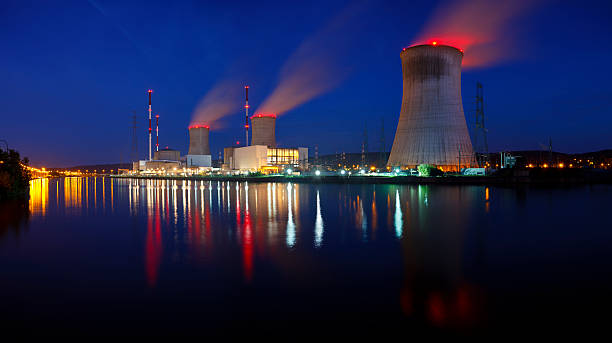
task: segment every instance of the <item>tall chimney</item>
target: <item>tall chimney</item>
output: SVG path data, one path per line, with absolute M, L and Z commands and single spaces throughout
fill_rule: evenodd
M 247 84 L 245 87 L 246 98 L 245 111 L 245 133 L 246 135 L 245 146 L 249 146 L 249 124 L 248 111 L 249 107 L 248 100 L 248 93 L 249 87 Z
M 152 136 L 151 138 L 152 132 L 151 122 L 152 120 L 152 113 L 151 100 L 152 90 L 150 89 L 148 90 L 149 100 L 148 108 L 149 120 L 149 160 L 152 160 Z

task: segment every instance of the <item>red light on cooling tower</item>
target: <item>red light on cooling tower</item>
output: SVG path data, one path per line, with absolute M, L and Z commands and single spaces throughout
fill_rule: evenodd
M 204 128 L 209 129 L 209 125 L 203 125 L 195 124 L 197 125 L 192 125 L 188 127 L 189 129 L 200 128 Z
M 251 119 L 254 118 L 258 118 L 267 117 L 276 118 L 276 114 L 270 113 L 259 113 L 252 116 Z

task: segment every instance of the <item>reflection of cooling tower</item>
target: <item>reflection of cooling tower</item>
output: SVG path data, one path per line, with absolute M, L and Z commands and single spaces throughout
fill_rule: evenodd
M 399 166 L 413 168 L 421 164 L 431 164 L 441 167 L 445 170 L 456 170 L 460 167 L 471 166 L 473 151 L 463 111 L 461 92 L 461 65 L 463 52 L 453 47 L 437 45 L 419 45 L 404 50 L 401 54 L 403 74 L 403 96 L 400 117 L 388 164 L 390 166 Z
M 251 145 L 265 145 L 269 147 L 276 147 L 275 136 L 275 125 L 276 115 L 272 114 L 255 114 L 251 119 L 252 134 Z
M 189 139 L 190 139 L 188 155 L 210 155 L 209 134 L 209 126 L 205 125 L 193 125 L 189 127 Z

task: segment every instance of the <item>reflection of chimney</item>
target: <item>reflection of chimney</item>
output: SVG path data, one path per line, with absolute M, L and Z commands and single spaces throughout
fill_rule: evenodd
M 259 113 L 251 117 L 252 137 L 251 141 L 251 145 L 265 145 L 269 147 L 276 147 L 275 136 L 275 128 L 276 114 L 265 114 Z
M 456 48 L 432 43 L 432 45 L 420 45 L 405 49 L 401 53 L 403 76 L 403 92 L 402 107 L 395 137 L 387 165 L 413 168 L 421 164 L 431 164 L 441 167 L 445 170 L 452 170 L 471 165 L 473 152 L 464 114 L 461 95 L 461 66 L 463 55 L 462 51 Z
M 209 125 L 193 125 L 189 127 L 189 135 L 190 141 L 188 155 L 210 155 L 209 136 Z

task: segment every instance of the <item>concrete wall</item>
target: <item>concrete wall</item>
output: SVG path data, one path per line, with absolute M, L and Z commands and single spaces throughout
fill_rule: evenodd
M 211 167 L 212 165 L 212 160 L 211 155 L 186 155 L 186 167 Z
M 224 159 L 223 163 L 225 166 L 224 170 L 225 169 L 234 169 L 234 162 L 233 164 L 234 158 L 234 147 L 227 147 L 225 148 L 224 149 Z
M 172 170 L 175 168 L 180 168 L 180 163 L 177 161 L 158 161 L 152 160 L 154 161 L 146 161 L 145 163 L 146 167 L 144 168 L 149 169 L 157 169 Z
M 270 147 L 276 147 L 275 134 L 275 125 L 276 117 L 273 115 L 267 115 L 257 114 L 253 116 L 252 115 L 251 120 L 252 136 L 250 145 L 264 145 Z
M 388 162 L 388 166 L 414 167 L 424 163 L 440 166 L 445 170 L 457 170 L 459 166 L 468 167 L 472 165 L 473 152 L 463 110 L 461 94 L 461 64 L 463 53 L 454 47 L 444 46 L 421 45 L 406 49 L 401 54 L 403 74 L 403 96 L 400 116 L 395 137 Z
M 300 167 L 304 168 L 308 168 L 308 148 L 300 147 L 298 149 L 298 154 L 300 162 Z
M 258 170 L 263 166 L 267 165 L 267 146 L 263 145 L 252 145 L 247 147 L 235 148 L 233 153 L 233 157 L 234 169 L 247 170 Z
M 154 160 L 162 160 L 179 161 L 180 159 L 180 152 L 177 150 L 167 149 L 163 149 L 154 153 Z

